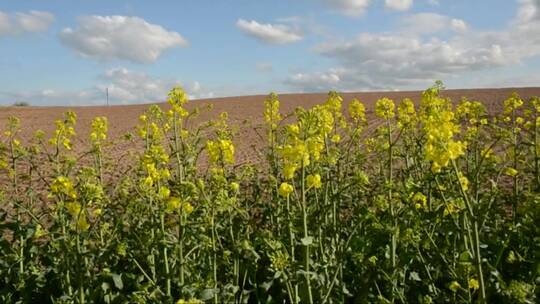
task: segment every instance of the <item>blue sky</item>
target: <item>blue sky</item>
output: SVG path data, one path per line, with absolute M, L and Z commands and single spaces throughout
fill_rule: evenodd
M 52 0 L 16 1 L 0 0 L 0 105 L 23 100 L 34 105 L 90 105 L 104 103 L 104 92 L 108 87 L 112 103 L 144 103 L 164 100 L 167 90 L 174 85 L 182 85 L 193 98 L 292 92 L 400 90 L 423 89 L 440 78 L 451 88 L 508 86 L 539 86 L 540 80 L 540 0 L 302 0 L 280 1 L 270 0 L 110 1 L 86 1 Z

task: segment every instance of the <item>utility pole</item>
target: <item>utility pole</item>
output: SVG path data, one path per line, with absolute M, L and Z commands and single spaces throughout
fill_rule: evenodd
M 106 91 L 106 105 L 109 106 L 109 91 L 107 86 Z

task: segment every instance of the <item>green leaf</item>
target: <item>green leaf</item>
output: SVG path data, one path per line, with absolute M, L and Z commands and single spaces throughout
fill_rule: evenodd
M 308 237 L 310 236 L 306 237 L 305 237 L 301 239 L 301 244 L 304 246 L 308 246 L 312 244 L 313 244 L 313 237 Z
M 105 282 L 104 281 L 101 285 L 101 288 L 105 294 L 110 288 L 109 283 Z
M 121 274 L 117 274 L 113 273 L 112 276 L 113 281 L 116 288 L 122 290 L 123 288 L 123 282 L 121 276 L 122 276 Z
M 267 282 L 263 282 L 261 285 L 262 288 L 266 291 L 268 291 L 273 284 L 273 281 L 269 281 Z
M 409 275 L 409 279 L 416 281 L 421 281 L 421 278 L 420 278 L 418 273 L 413 271 L 414 272 L 410 272 Z
M 219 289 L 212 289 L 208 288 L 210 289 L 206 289 L 201 292 L 200 297 L 202 301 L 206 301 L 211 299 L 217 294 L 218 290 Z

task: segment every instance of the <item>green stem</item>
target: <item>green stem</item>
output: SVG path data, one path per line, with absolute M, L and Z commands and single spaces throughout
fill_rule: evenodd
M 211 228 L 212 246 L 213 258 L 212 262 L 213 266 L 214 296 L 214 303 L 216 304 L 218 303 L 218 299 L 217 292 L 214 291 L 216 291 L 218 286 L 217 283 L 217 258 L 216 243 L 215 222 L 215 217 L 214 210 L 212 207 L 211 216 Z
M 81 304 L 85 303 L 84 289 L 83 280 L 83 270 L 79 270 L 78 274 L 79 286 L 79 303 Z M 80 238 L 79 234 L 80 232 L 78 228 L 77 229 L 76 243 L 77 255 L 77 260 L 79 265 L 81 265 L 81 251 Z
M 308 227 L 308 223 L 307 204 L 306 199 L 305 176 L 305 167 L 302 163 L 302 183 L 301 181 L 302 189 L 302 204 L 303 220 L 304 240 L 308 240 L 309 236 Z M 304 266 L 305 274 L 304 274 L 306 286 L 308 297 L 308 303 L 312 304 L 313 302 L 309 270 L 310 262 L 310 247 L 309 243 L 306 243 L 304 253 Z
M 389 147 L 388 152 L 389 163 L 388 168 L 388 202 L 390 206 L 390 211 L 393 224 L 391 238 L 391 250 L 392 272 L 392 287 L 391 302 L 394 303 L 394 290 L 397 285 L 395 280 L 396 264 L 397 236 L 396 237 L 397 222 L 395 214 L 394 205 L 392 201 L 393 175 L 393 154 L 392 131 L 391 124 L 389 119 L 386 119 L 388 131 L 387 138 Z
M 180 282 L 180 286 L 183 287 L 185 283 L 184 259 L 184 237 L 183 214 L 182 210 L 180 216 L 179 221 L 180 225 L 179 226 L 179 233 L 178 237 L 179 245 L 179 250 Z
M 291 216 L 290 201 L 290 196 L 287 196 L 286 201 L 287 218 L 288 222 L 289 245 L 291 251 L 290 256 L 291 254 L 291 258 L 292 264 L 294 267 L 295 263 L 295 236 L 293 230 L 293 224 Z M 298 287 L 297 283 L 295 282 L 293 287 L 294 297 L 294 301 L 291 302 L 293 303 L 297 303 Z
M 477 274 L 479 279 L 480 295 L 480 303 L 486 303 L 485 283 L 484 280 L 482 268 L 482 261 L 480 249 L 480 239 L 479 234 L 478 223 L 477 219 L 474 214 L 472 206 L 468 195 L 467 195 L 463 186 L 459 180 L 459 171 L 456 162 L 452 159 L 452 164 L 454 171 L 456 179 L 457 178 L 461 194 L 466 204 L 469 216 L 470 216 L 473 222 L 473 250 L 475 258 L 475 265 L 477 269 Z M 467 231 L 470 235 L 470 228 L 466 228 Z
M 168 258 L 168 249 L 165 241 L 166 241 L 165 221 L 164 220 L 164 212 L 161 212 L 160 216 L 161 232 L 163 241 L 164 241 L 162 245 L 163 247 L 163 254 L 165 270 L 166 282 L 166 295 L 170 297 L 171 295 L 171 282 L 169 265 Z

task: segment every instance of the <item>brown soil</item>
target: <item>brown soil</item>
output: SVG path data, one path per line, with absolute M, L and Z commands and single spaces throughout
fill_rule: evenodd
M 78 136 L 75 143 L 78 151 L 83 150 L 87 145 L 86 137 L 89 133 L 90 121 L 97 116 L 107 116 L 110 126 L 110 138 L 114 140 L 120 138 L 129 131 L 133 132 L 138 122 L 138 116 L 147 109 L 149 105 L 129 105 L 125 106 L 59 107 L 6 107 L 0 108 L 0 129 L 4 129 L 8 117 L 15 116 L 21 119 L 22 128 L 21 137 L 24 141 L 29 139 L 36 130 L 40 129 L 49 134 L 54 128 L 54 120 L 61 118 L 64 111 L 71 110 L 75 111 L 79 117 L 76 129 Z M 236 138 L 237 151 L 237 158 L 238 162 L 251 161 L 258 159 L 257 147 L 261 147 L 263 140 L 257 134 L 264 134 L 263 130 L 256 131 L 263 121 L 263 112 L 265 95 L 233 97 L 198 100 L 190 102 L 188 109 L 197 106 L 202 108 L 213 103 L 213 109 L 204 112 L 194 121 L 195 125 L 218 117 L 220 112 L 228 112 L 231 125 L 239 126 Z M 513 92 L 517 92 L 522 98 L 526 99 L 532 96 L 540 96 L 540 88 L 469 89 L 465 90 L 445 90 L 444 95 L 458 101 L 463 95 L 470 99 L 484 102 L 490 111 L 497 110 L 505 99 Z M 384 97 L 388 97 L 397 101 L 407 97 L 416 101 L 420 99 L 421 91 L 410 91 L 406 92 L 381 92 L 347 93 L 342 94 L 345 108 L 352 98 L 357 98 L 366 104 L 369 119 L 373 119 L 373 107 L 377 99 Z M 289 113 L 299 106 L 307 108 L 311 107 L 326 100 L 327 94 L 323 93 L 313 93 L 311 94 L 284 94 L 279 96 L 282 113 Z M 112 146 L 109 152 L 115 155 L 125 152 L 128 144 Z

